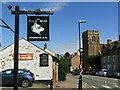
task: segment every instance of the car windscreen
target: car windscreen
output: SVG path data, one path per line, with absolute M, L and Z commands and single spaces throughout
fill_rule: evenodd
M 79 72 L 81 70 L 75 70 L 73 71 Z

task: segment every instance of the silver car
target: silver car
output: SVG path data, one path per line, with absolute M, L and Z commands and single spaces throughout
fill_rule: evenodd
M 99 75 L 102 76 L 107 76 L 107 71 L 109 70 L 105 69 L 101 69 L 99 72 Z

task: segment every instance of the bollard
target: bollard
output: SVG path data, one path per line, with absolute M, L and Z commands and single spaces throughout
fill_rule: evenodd
M 78 90 L 82 90 L 82 76 L 80 74 L 79 81 L 79 86 Z
M 53 79 L 51 79 L 50 88 L 51 89 L 53 89 Z

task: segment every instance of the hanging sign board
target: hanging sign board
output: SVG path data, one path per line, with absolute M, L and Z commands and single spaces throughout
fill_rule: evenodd
M 27 40 L 30 41 L 49 41 L 49 16 L 28 16 L 27 19 Z

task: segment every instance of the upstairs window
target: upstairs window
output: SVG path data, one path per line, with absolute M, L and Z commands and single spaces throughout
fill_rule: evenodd
M 96 41 L 96 37 L 94 36 L 92 36 L 92 42 L 95 42 Z

